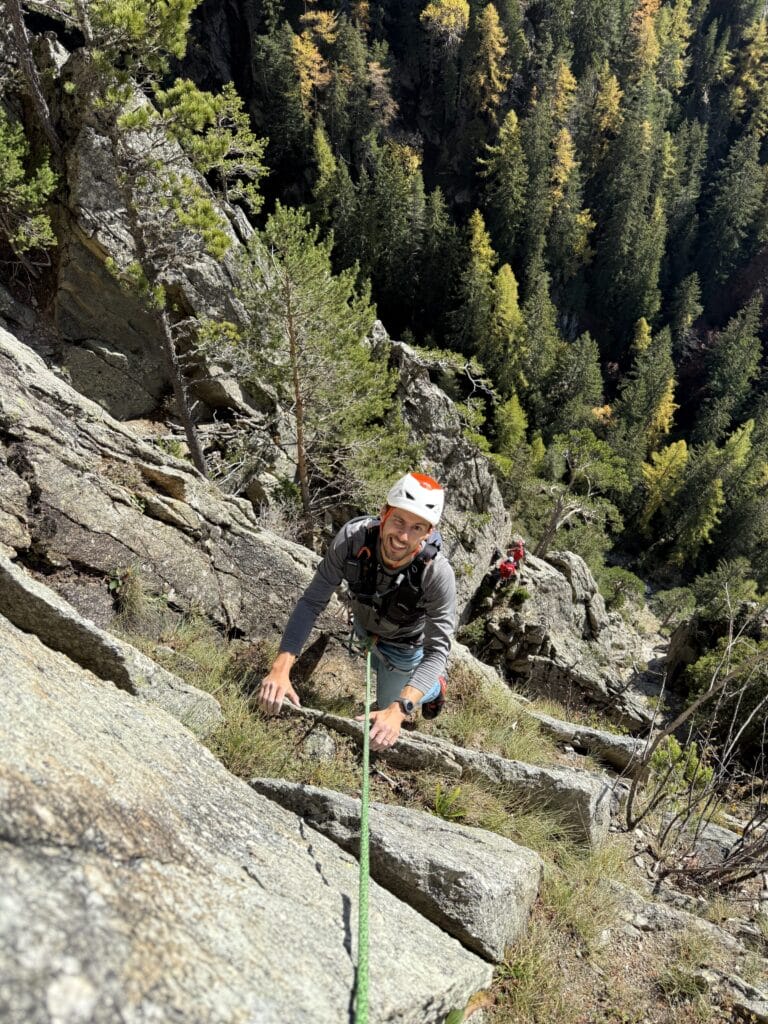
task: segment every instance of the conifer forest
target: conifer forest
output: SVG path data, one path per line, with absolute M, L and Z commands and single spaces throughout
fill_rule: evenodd
M 389 334 L 424 347 L 450 350 L 476 364 L 490 386 L 466 404 L 466 429 L 491 456 L 517 527 L 541 547 L 556 541 L 584 555 L 609 589 L 636 586 L 628 570 L 666 590 L 718 571 L 768 586 L 768 402 L 763 365 L 765 259 L 768 236 L 768 31 L 763 3 L 752 0 L 539 0 L 292 3 L 264 0 L 254 5 L 252 42 L 231 70 L 265 150 L 264 211 L 279 203 L 304 207 L 324 237 L 333 239 L 332 260 L 337 272 L 356 267 Z M 186 60 L 203 85 L 218 88 L 202 29 L 193 38 Z
M 359 481 L 372 473 L 371 444 L 392 462 L 376 470 L 390 477 L 409 450 L 392 405 L 393 375 L 355 345 L 378 316 L 391 336 L 466 367 L 475 389 L 459 397 L 464 431 L 490 459 L 515 527 L 535 553 L 566 547 L 585 557 L 610 603 L 654 594 L 661 615 L 673 619 L 694 607 L 716 619 L 709 596 L 727 586 L 735 605 L 757 601 L 768 586 L 768 386 L 764 367 L 765 283 L 768 278 L 768 30 L 763 0 L 327 0 L 29 2 L 5 0 L 0 128 L 0 220 L 6 280 L 18 288 L 41 251 L 56 262 L 59 136 L 43 93 L 52 89 L 21 25 L 22 15 L 38 33 L 53 29 L 69 48 L 89 53 L 90 89 L 60 83 L 59 105 L 90 102 L 110 138 L 139 258 L 116 272 L 143 295 L 173 354 L 173 313 L 165 269 L 192 251 L 167 246 L 172 233 L 219 255 L 229 244 L 202 180 L 255 226 L 244 265 L 255 320 L 280 326 L 278 271 L 328 305 L 325 335 L 296 350 L 294 406 L 305 412 L 297 498 L 310 520 L 325 495 L 381 493 L 378 480 L 360 491 Z M 269 344 L 237 336 L 231 324 L 199 330 L 199 348 L 225 354 L 245 379 L 269 379 Z M 168 159 L 142 161 L 131 135 L 157 131 L 171 138 L 203 178 L 194 179 Z M 328 389 L 328 359 L 350 365 L 349 384 Z M 191 424 L 187 434 L 192 460 L 206 469 Z M 137 83 L 149 103 L 129 102 Z M 311 398 L 299 386 L 312 378 Z

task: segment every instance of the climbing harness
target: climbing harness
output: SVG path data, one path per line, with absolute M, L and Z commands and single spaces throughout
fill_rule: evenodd
M 376 554 L 381 524 L 380 518 L 374 518 L 366 529 L 362 544 L 357 551 L 351 551 L 345 561 L 344 575 L 352 595 L 360 604 L 372 607 L 381 621 L 385 620 L 396 625 L 416 625 L 424 616 L 422 582 L 423 573 L 428 563 L 434 559 L 442 545 L 442 537 L 438 531 L 433 531 L 426 543 L 414 556 L 409 564 L 395 576 L 387 591 L 377 592 L 377 579 L 379 564 Z
M 366 667 L 365 716 L 363 726 L 363 772 L 361 798 L 358 915 L 358 960 L 356 976 L 355 1007 L 355 1024 L 368 1024 L 368 937 L 369 845 L 369 776 L 370 742 L 369 738 L 371 691 L 371 651 L 369 646 L 367 653 Z

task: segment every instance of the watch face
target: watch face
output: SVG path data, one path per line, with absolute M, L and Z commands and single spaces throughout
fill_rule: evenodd
M 414 702 L 408 699 L 400 698 L 399 703 L 402 709 L 405 714 L 412 714 L 415 708 Z

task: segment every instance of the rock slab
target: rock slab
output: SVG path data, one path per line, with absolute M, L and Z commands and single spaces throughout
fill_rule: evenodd
M 527 930 L 528 918 L 539 889 L 544 864 L 537 854 L 493 833 L 455 824 L 414 809 L 372 803 L 369 816 L 371 877 L 390 891 L 419 910 L 425 916 L 482 957 L 499 963 L 504 957 L 506 947 L 521 938 Z M 277 779 L 253 779 L 253 788 L 300 815 L 305 821 L 354 855 L 360 848 L 360 801 L 336 792 Z
M 175 719 L 92 675 L 0 618 L 0 721 L 7 723 L 0 751 L 0 1017 L 7 1024 L 37 1024 L 183 1021 L 187 1024 L 231 1024 L 235 1021 L 268 1024 L 337 1024 L 350 1020 L 355 975 L 357 862 L 338 846 L 233 776 Z M 492 967 L 373 882 L 371 889 L 370 1021 L 380 1024 L 437 1024 L 490 981 Z
M 397 768 L 408 770 L 436 770 L 453 779 L 469 778 L 500 784 L 533 806 L 552 812 L 575 839 L 598 847 L 607 835 L 614 804 L 619 801 L 611 780 L 597 774 L 575 769 L 537 766 L 504 758 L 498 755 L 465 748 L 438 737 L 402 732 L 395 745 L 380 752 L 375 756 Z M 362 746 L 362 726 L 358 721 L 306 708 L 295 708 L 285 703 L 284 710 L 319 722 L 328 728 L 347 736 Z
M 65 653 L 71 660 L 130 693 L 159 705 L 199 735 L 208 735 L 223 721 L 220 706 L 214 697 L 201 691 L 164 669 L 131 645 L 115 637 L 81 615 L 59 595 L 32 577 L 19 566 L 0 553 L 0 613 L 21 630 L 37 635 L 47 647 Z

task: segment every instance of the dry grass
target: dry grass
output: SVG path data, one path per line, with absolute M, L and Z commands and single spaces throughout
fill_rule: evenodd
M 544 881 L 527 933 L 496 970 L 492 988 L 477 1003 L 484 1006 L 487 1024 L 722 1024 L 735 1018 L 701 989 L 697 969 L 714 961 L 714 951 L 695 936 L 628 932 L 619 915 L 611 879 L 632 883 L 631 844 L 626 836 L 612 836 L 600 850 L 591 851 L 575 843 L 552 816 L 523 802 L 503 786 L 452 781 L 433 774 L 398 771 L 386 766 L 381 771 L 373 760 L 372 798 L 423 808 L 460 823 L 493 831 L 540 853 L 545 863 Z M 207 743 L 224 764 L 239 777 L 282 777 L 356 795 L 360 785 L 360 758 L 351 741 L 334 738 L 334 754 L 321 760 L 306 748 L 313 727 L 300 718 L 267 719 L 254 709 L 252 693 L 275 653 L 268 643 L 259 647 L 227 642 L 203 619 L 192 616 L 165 624 L 154 640 L 139 629 L 128 637 L 160 663 L 220 700 L 225 722 Z M 541 764 L 557 762 L 557 748 L 535 726 L 512 696 L 466 677 L 450 680 L 448 711 L 434 723 L 420 723 L 420 729 L 513 758 Z M 302 688 L 306 703 L 349 714 L 358 706 L 362 687 L 359 666 L 341 652 L 329 653 Z M 741 964 L 742 976 L 760 983 L 765 962 L 757 956 Z M 722 921 L 729 908 L 713 902 L 710 915 Z M 564 717 L 562 709 L 548 712 Z
M 463 746 L 479 749 L 511 759 L 538 765 L 555 764 L 558 758 L 556 743 L 542 733 L 537 723 L 526 712 L 523 705 L 508 691 L 499 687 L 493 687 L 467 672 L 455 672 L 450 676 L 446 712 L 431 725 L 422 724 L 425 733 L 433 732 Z

